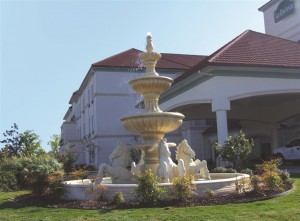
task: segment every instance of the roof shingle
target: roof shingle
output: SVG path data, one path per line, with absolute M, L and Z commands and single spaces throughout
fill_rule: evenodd
M 207 66 L 242 66 L 257 67 L 292 68 L 300 68 L 300 44 L 296 42 L 248 30 L 243 33 L 231 41 L 199 63 L 174 80 L 174 84 L 179 82 Z
M 94 67 L 109 67 L 130 68 L 140 68 L 144 67 L 142 62 L 139 58 L 139 54 L 143 52 L 133 48 L 115 55 L 98 62 L 91 65 Z M 185 70 L 189 69 L 207 57 L 205 56 L 193 55 L 177 54 L 173 54 L 161 53 L 162 57 L 157 63 L 156 68 L 161 69 L 180 69 Z

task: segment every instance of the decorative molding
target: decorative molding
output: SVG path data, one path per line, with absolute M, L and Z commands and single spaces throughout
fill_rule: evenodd
M 265 78 L 270 78 L 293 79 L 300 79 L 300 68 L 278 68 L 256 67 L 243 67 L 221 66 L 209 66 L 200 71 L 196 72 L 192 75 L 180 82 L 175 85 L 161 95 L 160 99 L 160 103 L 163 103 L 175 97 L 208 80 L 216 76 L 237 77 L 242 77 Z
M 139 94 L 135 93 L 96 93 L 94 94 L 95 98 L 97 96 L 136 96 Z

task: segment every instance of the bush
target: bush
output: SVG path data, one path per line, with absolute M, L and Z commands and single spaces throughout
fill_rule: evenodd
M 191 176 L 186 176 L 184 177 L 176 177 L 172 180 L 173 186 L 172 190 L 173 189 L 175 193 L 175 194 L 180 201 L 184 201 L 190 197 L 195 189 L 195 185 L 192 183 L 193 179 L 193 177 Z
M 279 175 L 281 178 L 283 182 L 288 181 L 290 177 L 290 173 L 285 169 L 286 170 L 279 170 Z
M 282 162 L 278 159 L 273 159 L 269 161 L 265 161 L 263 164 L 255 166 L 257 167 L 257 175 L 253 176 L 251 179 L 251 181 L 254 191 L 259 192 L 264 191 L 262 190 L 275 191 L 279 191 L 283 189 L 285 180 L 283 179 L 289 179 L 287 178 L 287 174 L 283 172 L 281 178 L 280 171 L 278 167 L 281 163 Z
M 253 172 L 252 169 L 248 168 L 244 168 L 246 169 L 242 169 L 241 172 L 242 173 L 247 174 L 251 176 L 253 176 Z
M 210 189 L 206 189 L 204 193 L 204 196 L 208 198 L 212 198 L 216 196 L 216 192 Z
M 281 190 L 283 187 L 283 182 L 280 177 L 277 173 L 270 173 L 272 174 L 268 174 L 263 177 L 265 183 L 265 187 L 266 186 L 268 190 Z
M 76 170 L 74 170 L 69 173 L 68 178 L 71 180 L 85 179 L 87 178 L 87 174 L 88 174 L 86 170 L 80 169 Z
M 64 179 L 64 172 L 63 170 L 59 170 L 47 176 L 47 180 L 49 188 L 47 193 L 51 195 L 56 198 L 58 198 L 62 196 L 66 191 L 65 187 L 63 183 Z
M 233 167 L 234 168 L 238 169 L 240 168 L 243 161 L 241 161 L 247 159 L 253 148 L 254 144 L 253 140 L 248 140 L 245 135 L 241 130 L 239 133 L 228 137 L 223 146 L 222 146 L 218 143 L 215 144 L 215 148 L 217 152 L 218 153 L 222 156 L 223 160 L 227 161 L 232 163 Z
M 72 169 L 72 171 L 79 170 L 92 171 L 96 171 L 96 168 L 94 166 L 85 164 L 76 164 Z
M 148 170 L 145 174 L 137 177 L 137 185 L 138 185 L 135 190 L 137 198 L 141 199 L 143 202 L 148 203 L 155 204 L 160 200 L 163 198 L 164 193 L 163 189 L 158 186 L 158 180 L 156 176 L 150 171 L 152 170 Z
M 1 171 L 0 169 L 0 192 L 14 191 L 18 189 L 17 182 L 17 180 L 14 173 L 11 171 Z
M 125 200 L 124 196 L 122 192 L 116 192 L 113 198 L 113 202 L 117 204 L 117 205 L 121 205 L 121 204 L 125 203 Z
M 48 190 L 49 186 L 48 180 L 48 175 L 52 174 L 62 168 L 62 164 L 58 163 L 56 159 L 47 155 L 42 156 L 32 156 L 24 157 L 26 156 L 17 157 L 13 157 L 2 162 L 0 166 L 0 170 L 5 171 L 9 171 L 13 173 L 17 179 L 17 183 L 20 188 L 28 188 L 32 193 L 36 195 L 40 195 Z
M 219 167 L 217 167 L 215 168 L 211 170 L 210 169 L 210 173 L 237 173 L 237 171 L 235 169 L 231 168 Z

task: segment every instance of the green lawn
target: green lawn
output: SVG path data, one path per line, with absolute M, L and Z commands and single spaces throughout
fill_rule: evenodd
M 300 220 L 300 177 L 293 178 L 295 181 L 293 190 L 289 194 L 269 200 L 250 203 L 238 204 L 231 204 L 216 206 L 204 206 L 177 208 L 160 208 L 138 209 L 116 210 L 111 211 L 93 210 L 71 209 L 61 209 L 32 206 L 28 206 L 14 203 L 12 201 L 15 196 L 26 193 L 24 192 L 0 193 L 0 221 L 9 220 L 66 220 L 116 220 L 120 221 L 127 220 L 190 220 L 223 220 L 279 220 L 281 221 Z

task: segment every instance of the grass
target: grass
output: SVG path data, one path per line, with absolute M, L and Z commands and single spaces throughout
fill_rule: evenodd
M 98 220 L 116 220 L 120 221 L 127 220 L 150 220 L 148 221 L 175 220 L 216 220 L 278 220 L 282 221 L 287 220 L 299 220 L 300 214 L 300 176 L 293 178 L 294 182 L 295 181 L 293 190 L 289 194 L 268 200 L 249 203 L 220 205 L 216 206 L 206 206 L 188 207 L 176 208 L 172 207 L 162 208 L 146 208 L 138 209 L 116 210 L 109 211 L 101 210 L 66 209 L 51 208 L 34 206 L 27 206 L 12 201 L 15 196 L 28 193 L 24 191 L 20 192 L 0 193 L 0 221 L 13 220 L 13 221 L 30 220 Z

